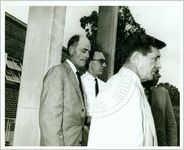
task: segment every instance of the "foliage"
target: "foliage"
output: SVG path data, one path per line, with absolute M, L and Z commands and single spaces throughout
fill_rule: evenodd
M 87 38 L 88 38 L 91 44 L 92 48 L 92 50 L 95 48 L 96 44 L 97 26 L 98 19 L 98 15 L 97 11 L 94 11 L 90 14 L 92 15 L 82 17 L 80 20 L 81 26 L 84 30 L 85 28 Z
M 142 29 L 138 23 L 136 23 L 128 7 L 125 6 L 121 6 L 119 7 L 118 20 L 117 30 L 116 43 L 115 62 L 114 67 L 115 65 L 114 72 L 114 73 L 118 72 L 121 67 L 125 61 L 126 59 L 130 54 L 130 50 L 132 50 L 138 45 L 137 41 L 138 43 L 140 40 L 141 35 L 145 34 L 145 30 L 143 28 Z
M 133 50 L 139 43 L 137 42 L 140 42 L 141 35 L 145 34 L 145 30 L 143 28 L 142 29 L 138 23 L 136 23 L 128 7 L 126 6 L 121 6 L 119 7 L 118 18 L 117 30 L 116 41 L 115 62 L 114 67 L 115 65 L 114 72 L 114 73 L 118 72 L 125 60 L 131 52 L 128 50 Z M 82 17 L 80 20 L 81 24 L 81 27 L 86 30 L 86 35 L 90 41 L 92 45 L 92 49 L 94 49 L 96 46 L 97 27 L 98 19 L 99 14 L 95 11 L 93 11 L 91 15 Z
M 178 88 L 177 88 L 169 83 L 168 82 L 164 83 L 160 83 L 157 85 L 163 87 L 168 90 L 172 103 L 173 106 L 180 106 L 180 94 Z
M 117 30 L 116 41 L 116 49 L 115 56 L 114 73 L 118 72 L 125 60 L 128 56 L 131 53 L 127 53 L 127 49 L 132 49 L 137 46 L 138 43 L 141 39 L 141 35 L 145 35 L 146 34 L 144 29 L 140 27 L 140 25 L 139 24 L 135 22 L 135 20 L 131 14 L 130 9 L 126 6 L 121 6 L 119 7 L 118 18 Z M 99 14 L 95 11 L 93 11 L 90 16 L 85 16 L 80 19 L 81 27 L 86 30 L 86 35 L 90 41 L 93 51 L 96 46 L 97 28 L 98 18 Z M 172 103 L 175 106 L 179 106 L 179 94 L 180 96 L 178 89 L 172 85 L 168 83 L 160 83 L 159 86 L 161 86 L 167 89 L 169 93 Z

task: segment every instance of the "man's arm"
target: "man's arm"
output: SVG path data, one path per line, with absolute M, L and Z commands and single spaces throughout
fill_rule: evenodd
M 43 86 L 41 96 L 40 103 L 39 122 L 40 123 L 41 139 L 40 144 L 44 146 L 61 146 L 65 145 L 64 140 L 62 128 L 63 116 L 63 106 L 64 102 L 63 95 L 63 79 L 61 69 L 60 67 L 54 67 L 56 68 L 51 68 L 46 75 L 43 82 Z
M 167 133 L 166 131 L 167 137 L 167 144 L 170 146 L 177 146 L 177 126 L 174 114 L 172 105 L 168 91 L 166 91 L 166 129 Z

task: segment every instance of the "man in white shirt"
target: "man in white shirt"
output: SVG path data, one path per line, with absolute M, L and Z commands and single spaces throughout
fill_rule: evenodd
M 135 148 L 138 146 L 157 146 L 157 140 L 154 123 L 150 107 L 144 92 L 141 82 L 152 79 L 154 74 L 156 70 L 160 69 L 160 53 L 159 49 L 165 47 L 165 43 L 144 33 L 135 35 L 136 38 L 134 39 L 130 37 L 131 44 L 129 45 L 125 43 L 122 46 L 122 52 L 126 58 L 122 58 L 124 62 L 118 73 L 112 76 L 107 82 L 107 87 L 103 91 L 99 93 L 96 99 L 94 108 L 91 112 L 92 116 L 91 124 L 89 133 L 88 144 L 91 148 Z
M 87 112 L 90 117 L 90 110 L 93 105 L 95 99 L 98 93 L 102 91 L 105 86 L 105 82 L 99 79 L 98 76 L 102 75 L 106 66 L 105 59 L 105 57 L 102 51 L 101 51 L 95 50 L 97 51 L 92 51 L 94 52 L 90 55 L 88 67 L 87 71 L 81 77 L 82 83 L 84 90 L 85 93 L 87 97 Z

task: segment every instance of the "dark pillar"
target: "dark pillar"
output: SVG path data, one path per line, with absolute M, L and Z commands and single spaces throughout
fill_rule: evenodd
M 100 78 L 105 81 L 110 77 L 113 75 L 114 69 L 115 50 L 116 38 L 117 25 L 118 13 L 118 6 L 100 6 L 99 9 L 98 27 L 97 36 L 97 43 L 102 46 L 104 54 L 105 54 L 107 65 L 108 65 L 102 76 Z

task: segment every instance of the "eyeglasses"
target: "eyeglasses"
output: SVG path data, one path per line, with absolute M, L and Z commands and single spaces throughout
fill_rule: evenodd
M 101 66 L 102 65 L 106 62 L 105 61 L 104 59 L 92 59 L 92 61 L 96 61 L 100 62 Z

